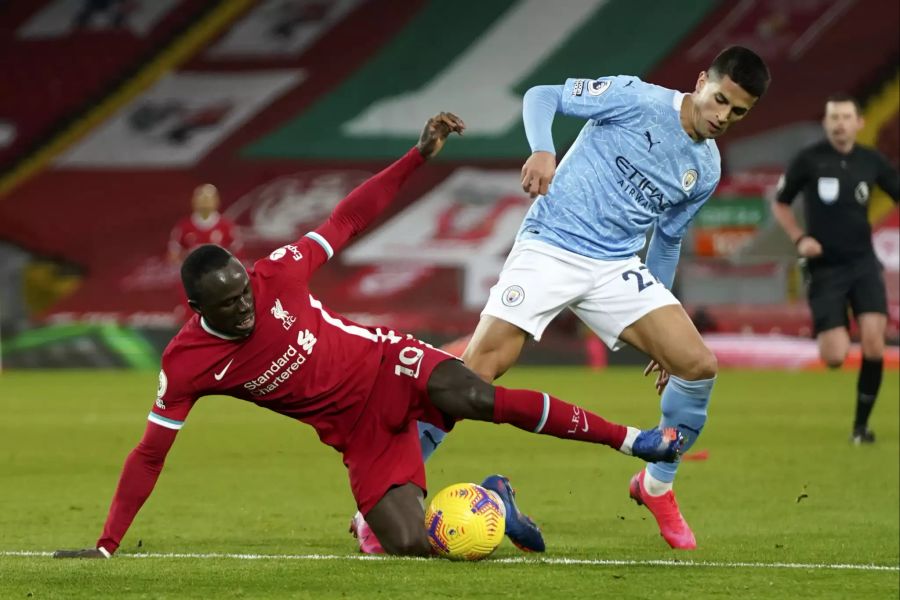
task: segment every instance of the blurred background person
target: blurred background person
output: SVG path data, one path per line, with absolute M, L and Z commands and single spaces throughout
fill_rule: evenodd
M 839 368 L 844 362 L 850 349 L 848 305 L 859 327 L 862 357 L 857 387 L 856 411 L 851 440 L 855 444 L 874 443 L 874 435 L 868 428 L 868 420 L 881 385 L 887 320 L 887 304 L 884 270 L 874 251 L 871 226 L 868 217 L 868 202 L 875 185 L 879 186 L 897 202 L 900 195 L 900 178 L 897 171 L 879 151 L 855 143 L 864 124 L 859 103 L 853 96 L 838 94 L 827 98 L 823 123 L 826 139 L 804 149 L 794 158 L 779 185 L 772 211 L 778 223 L 793 242 L 801 259 L 806 263 L 808 279 L 808 296 L 820 357 L 830 368 Z M 790 205 L 800 191 L 804 196 L 805 229 L 797 222 Z
M 191 250 L 201 245 L 210 243 L 220 245 L 239 257 L 242 245 L 234 223 L 219 213 L 220 199 L 216 186 L 206 183 L 195 188 L 192 198 L 192 213 L 179 221 L 171 231 L 168 252 L 169 260 L 173 263 L 180 263 Z

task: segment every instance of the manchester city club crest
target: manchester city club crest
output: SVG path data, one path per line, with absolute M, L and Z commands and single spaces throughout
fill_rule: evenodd
M 687 192 L 691 191 L 698 179 L 698 172 L 693 169 L 688 169 L 682 176 L 681 184 L 684 191 Z
M 524 300 L 524 289 L 516 284 L 505 289 L 502 295 L 502 300 L 503 304 L 510 307 L 514 307 L 520 305 Z

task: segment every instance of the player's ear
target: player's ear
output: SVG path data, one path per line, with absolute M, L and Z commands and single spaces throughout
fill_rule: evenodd
M 200 305 L 194 300 L 189 299 L 188 302 L 189 307 L 196 313 L 198 314 L 202 314 L 200 307 Z
M 695 91 L 699 93 L 705 86 L 709 78 L 707 71 L 701 71 L 698 76 L 697 83 L 696 81 Z

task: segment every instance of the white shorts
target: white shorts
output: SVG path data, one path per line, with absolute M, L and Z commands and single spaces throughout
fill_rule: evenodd
M 519 327 L 538 340 L 549 323 L 565 308 L 569 308 L 614 351 L 625 345 L 618 339 L 623 330 L 646 314 L 660 307 L 679 303 L 672 293 L 653 276 L 637 256 L 621 260 L 602 260 L 585 257 L 533 239 L 516 243 L 509 255 L 500 274 L 498 283 L 491 288 L 489 300 L 481 314 L 497 317 Z

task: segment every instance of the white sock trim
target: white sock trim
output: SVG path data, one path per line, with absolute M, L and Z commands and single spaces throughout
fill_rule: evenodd
M 627 455 L 633 455 L 632 448 L 634 442 L 642 430 L 637 428 L 628 426 L 626 435 L 622 445 L 619 449 L 619 451 Z
M 104 557 L 108 559 L 111 558 L 111 553 L 104 548 L 102 547 L 98 547 L 97 549 L 100 553 L 104 555 Z
M 534 430 L 535 433 L 539 433 L 545 425 L 549 415 L 550 400 L 548 394 L 543 393 L 543 409 L 541 418 L 537 426 Z
M 653 477 L 648 470 L 645 470 L 644 480 L 643 482 L 645 491 L 651 496 L 661 496 L 673 489 L 673 482 L 663 482 Z

